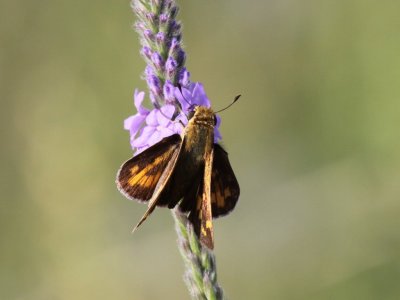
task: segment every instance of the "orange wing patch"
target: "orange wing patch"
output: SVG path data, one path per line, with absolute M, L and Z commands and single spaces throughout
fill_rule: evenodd
M 166 138 L 124 163 L 117 174 L 117 185 L 119 189 L 127 198 L 142 201 L 148 201 L 152 196 L 156 188 L 158 182 L 168 164 L 175 152 L 179 150 L 181 139 L 179 135 L 173 135 Z

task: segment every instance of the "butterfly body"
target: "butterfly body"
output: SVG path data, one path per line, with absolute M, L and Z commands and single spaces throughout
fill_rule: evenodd
M 186 126 L 182 136 L 184 149 L 182 149 L 192 157 L 193 161 L 196 165 L 204 165 L 204 155 L 210 151 L 213 146 L 214 136 L 215 117 L 213 111 L 206 107 L 199 106 L 196 110 L 194 115 L 189 121 L 188 125 Z M 185 142 L 185 140 L 189 141 L 191 142 Z
M 180 210 L 188 213 L 189 219 L 203 244 L 213 249 L 213 233 L 212 218 L 227 214 L 233 209 L 238 199 L 240 191 L 238 184 L 228 160 L 227 154 L 218 144 L 214 144 L 214 137 L 215 115 L 211 109 L 203 106 L 197 106 L 192 117 L 186 126 L 181 136 L 176 134 L 165 138 L 123 164 L 118 173 L 116 182 L 120 191 L 128 198 L 148 203 L 148 209 L 138 224 L 136 228 L 149 216 L 156 206 L 167 206 L 172 209 L 179 203 Z

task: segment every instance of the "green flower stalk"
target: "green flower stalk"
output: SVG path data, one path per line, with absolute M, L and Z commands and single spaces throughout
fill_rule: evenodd
M 136 114 L 127 118 L 124 123 L 125 129 L 129 130 L 132 149 L 138 154 L 167 137 L 178 134 L 182 134 L 183 129 L 188 123 L 188 116 L 192 113 L 194 107 L 200 106 L 209 108 L 211 104 L 205 92 L 202 83 L 190 83 L 190 74 L 184 66 L 186 55 L 182 48 L 182 41 L 181 24 L 176 19 L 178 8 L 175 0 L 132 0 L 132 7 L 138 19 L 134 26 L 139 34 L 142 47 L 141 53 L 147 64 L 144 74 L 149 90 L 149 96 L 153 107 L 149 109 L 142 106 L 145 94 L 136 90 L 134 97 L 134 103 L 137 110 Z M 191 223 L 185 215 L 176 209 L 173 211 L 178 237 L 178 246 L 185 263 L 186 272 L 184 278 L 193 299 L 223 299 L 223 293 L 217 282 L 215 257 L 211 251 L 200 243 Z M 218 129 L 221 122 L 219 116 L 214 116 L 215 124 L 213 133 L 214 143 L 222 138 Z M 129 198 L 134 199 L 123 188 L 119 185 L 121 192 Z M 237 200 L 237 197 L 233 203 L 232 209 Z
M 178 244 L 181 255 L 184 259 L 186 270 L 184 277 L 187 286 L 193 299 L 216 299 L 214 300 L 223 299 L 223 293 L 222 289 L 217 282 L 216 263 L 214 254 L 207 247 L 203 247 L 199 241 L 193 229 L 192 225 L 188 220 L 186 216 L 177 209 L 175 209 L 172 213 L 175 220 L 175 226 L 178 237 Z

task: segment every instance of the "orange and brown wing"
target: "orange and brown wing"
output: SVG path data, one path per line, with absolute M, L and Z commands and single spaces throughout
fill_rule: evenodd
M 210 216 L 210 212 L 213 218 L 225 215 L 234 209 L 239 197 L 240 192 L 240 188 L 228 159 L 228 155 L 219 144 L 214 144 L 214 148 L 212 161 L 212 170 L 207 166 L 207 162 L 204 171 L 196 179 L 192 184 L 190 188 L 185 195 L 179 205 L 179 209 L 183 212 L 189 212 L 188 218 L 192 224 L 197 235 L 203 243 L 212 249 L 213 245 L 213 225 Z M 211 199 L 211 212 L 208 206 L 208 199 Z M 211 193 L 209 198 L 207 190 L 209 186 Z M 209 175 L 211 171 L 211 179 Z
M 212 172 L 211 179 L 211 197 L 212 213 L 213 219 L 227 214 L 234 209 L 239 197 L 240 191 L 239 185 L 229 161 L 227 152 L 218 144 L 214 144 L 214 155 Z
M 165 138 L 156 144 L 124 163 L 118 171 L 116 181 L 119 191 L 129 199 L 148 202 L 151 199 L 160 180 L 168 167 L 173 168 L 170 161 L 175 161 L 180 149 L 181 141 L 181 137 L 177 134 Z

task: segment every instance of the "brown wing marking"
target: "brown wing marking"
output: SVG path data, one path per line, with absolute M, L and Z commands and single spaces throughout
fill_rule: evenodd
M 142 201 L 149 201 L 153 194 L 164 172 L 174 156 L 176 156 L 179 151 L 181 143 L 181 137 L 177 134 L 165 138 L 158 143 L 147 149 L 143 152 L 133 157 L 122 165 L 117 174 L 117 178 L 116 180 L 117 186 L 121 193 L 125 195 L 128 199 Z
M 240 188 L 229 161 L 227 152 L 218 144 L 214 144 L 214 156 L 211 180 L 211 196 L 212 214 L 213 218 L 226 215 L 233 210 L 238 200 L 240 192 Z
M 154 210 L 158 203 L 161 194 L 165 186 L 168 182 L 172 175 L 174 171 L 176 163 L 183 145 L 180 144 L 180 146 L 177 150 L 173 152 L 171 157 L 170 158 L 164 171 L 160 177 L 158 181 L 153 194 L 151 198 L 148 203 L 148 208 L 141 219 L 138 223 L 133 229 L 132 232 L 134 232 L 147 218 Z

